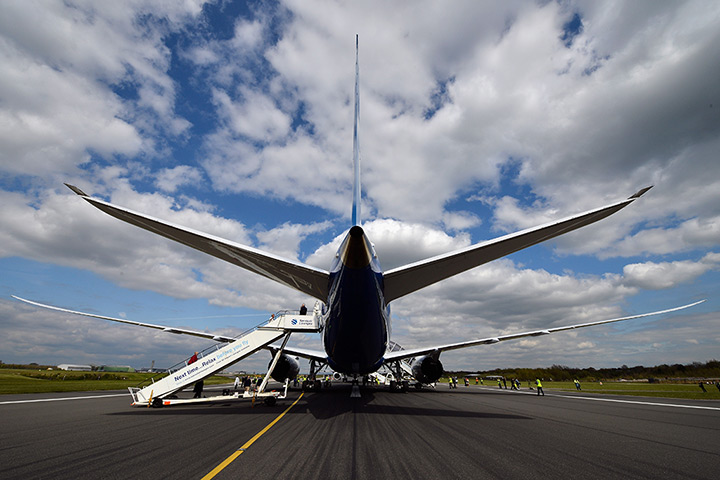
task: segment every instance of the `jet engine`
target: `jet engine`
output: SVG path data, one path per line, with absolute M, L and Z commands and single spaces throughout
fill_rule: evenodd
M 300 367 L 298 361 L 294 358 L 286 354 L 282 354 L 271 374 L 271 377 L 275 380 L 282 383 L 287 379 L 293 379 L 298 375 Z M 272 364 L 272 359 L 268 366 L 269 369 Z
M 416 359 L 412 366 L 412 375 L 419 383 L 427 384 L 436 382 L 441 376 L 444 370 L 439 358 L 434 358 L 430 356 L 423 356 Z

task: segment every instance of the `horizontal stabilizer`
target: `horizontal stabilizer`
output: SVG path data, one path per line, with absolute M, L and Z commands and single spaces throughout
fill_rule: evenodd
M 651 187 L 649 187 L 638 192 L 630 198 L 576 215 L 477 244 L 451 253 L 441 255 L 387 271 L 384 275 L 385 289 L 385 298 L 388 303 L 396 299 L 450 277 L 531 246 L 594 223 L 611 215 L 622 209 L 637 199 Z
M 87 196 L 77 187 L 66 184 L 73 191 L 95 207 L 112 216 L 136 226 L 208 254 L 295 289 L 323 301 L 327 300 L 329 272 L 276 256 L 260 250 L 168 222 Z

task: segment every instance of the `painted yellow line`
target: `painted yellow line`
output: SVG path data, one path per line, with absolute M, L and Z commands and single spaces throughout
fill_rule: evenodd
M 209 480 L 213 478 L 231 463 L 257 440 L 264 434 L 297 404 L 304 394 L 304 391 L 289 407 L 269 424 L 244 444 L 236 451 L 222 462 L 210 472 L 206 476 L 202 477 L 202 480 Z

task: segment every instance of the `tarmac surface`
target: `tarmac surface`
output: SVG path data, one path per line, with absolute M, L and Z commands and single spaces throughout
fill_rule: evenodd
M 350 398 L 350 385 L 338 384 L 318 394 L 294 390 L 272 407 L 240 400 L 204 405 L 184 405 L 161 408 L 131 408 L 128 392 L 90 392 L 0 396 L 0 479 L 21 478 L 85 479 L 230 478 L 274 479 L 461 478 L 648 478 L 717 479 L 720 462 L 720 402 L 554 392 L 548 388 L 542 398 L 531 392 L 472 386 L 449 390 L 445 385 L 404 394 L 369 388 L 361 390 L 362 398 Z

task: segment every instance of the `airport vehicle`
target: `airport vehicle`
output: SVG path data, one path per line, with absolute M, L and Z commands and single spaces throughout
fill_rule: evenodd
M 353 186 L 352 225 L 339 248 L 331 266 L 326 270 L 306 265 L 227 240 L 174 224 L 89 196 L 76 186 L 68 185 L 70 189 L 90 204 L 116 218 L 213 256 L 285 285 L 317 299 L 317 330 L 321 332 L 324 351 L 283 347 L 277 361 L 288 372 L 297 367 L 293 355 L 311 360 L 311 377 L 321 365 L 355 379 L 376 372 L 384 365 L 394 373 L 393 389 L 407 390 L 409 374 L 420 384 L 429 384 L 438 380 L 444 371 L 439 356 L 445 351 L 615 322 L 676 311 L 699 303 L 645 314 L 507 335 L 411 349 L 401 348 L 390 341 L 390 302 L 440 281 L 512 253 L 604 219 L 633 203 L 652 187 L 644 188 L 628 198 L 582 213 L 383 272 L 376 253 L 361 224 L 361 191 L 358 129 L 359 123 L 359 72 L 356 41 L 355 105 L 353 143 L 354 182 Z M 98 317 L 172 332 L 206 337 L 227 342 L 231 340 L 210 334 L 103 317 Z M 268 348 L 275 338 L 256 349 Z

